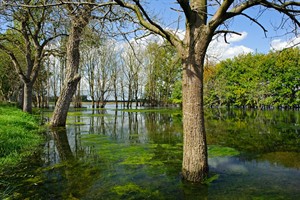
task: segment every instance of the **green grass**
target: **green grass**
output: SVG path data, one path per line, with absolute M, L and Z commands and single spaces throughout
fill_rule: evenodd
M 38 133 L 42 131 L 38 124 L 38 120 L 33 116 L 23 112 L 17 108 L 5 105 L 0 105 L 0 170 L 6 167 L 13 167 L 17 165 L 26 157 L 32 155 L 38 146 L 42 143 L 43 139 L 42 135 Z

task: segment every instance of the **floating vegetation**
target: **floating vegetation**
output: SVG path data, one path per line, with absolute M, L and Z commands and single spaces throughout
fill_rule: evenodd
M 232 156 L 236 156 L 240 154 L 240 152 L 234 149 L 234 148 L 218 146 L 219 145 L 209 145 L 208 148 L 208 156 L 211 157 L 217 157 Z
M 201 183 L 208 185 L 209 185 L 219 178 L 220 175 L 219 174 L 215 174 L 210 176 L 206 179 L 206 180 Z
M 113 187 L 112 191 L 116 193 L 120 198 L 121 199 L 143 199 L 147 197 L 149 199 L 162 199 L 162 196 L 161 198 L 158 190 L 152 192 L 147 189 L 145 189 L 133 183 L 129 182 L 128 184 L 124 185 L 120 185 Z
M 135 109 L 129 110 L 101 109 L 71 109 L 72 114 L 68 117 L 68 128 L 49 129 L 48 139 L 43 154 L 39 154 L 30 160 L 7 174 L 1 174 L 0 187 L 0 199 L 146 199 L 292 199 L 297 199 L 300 194 L 299 188 L 300 182 L 294 177 L 299 177 L 299 127 L 293 127 L 289 124 L 299 124 L 299 112 L 281 114 L 257 111 L 230 111 L 222 112 L 215 109 L 212 114 L 206 111 L 206 123 L 207 130 L 209 174 L 208 178 L 200 184 L 183 181 L 180 174 L 182 165 L 183 146 L 182 141 L 182 117 L 181 110 L 172 109 Z M 23 124 L 27 129 L 32 126 Z

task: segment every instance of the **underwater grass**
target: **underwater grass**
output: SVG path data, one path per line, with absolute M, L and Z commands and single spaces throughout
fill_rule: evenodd
M 13 167 L 19 164 L 22 160 L 24 158 L 33 154 L 34 150 L 42 143 L 43 137 L 37 133 L 42 131 L 39 126 L 37 118 L 24 112 L 14 107 L 0 105 L 0 170 L 6 167 Z
M 217 145 L 208 145 L 208 155 L 210 158 L 215 157 L 233 156 L 236 156 L 240 154 L 240 152 L 233 148 L 229 147 L 225 147 Z

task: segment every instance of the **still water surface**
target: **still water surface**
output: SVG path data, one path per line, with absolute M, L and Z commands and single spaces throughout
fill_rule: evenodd
M 182 181 L 180 175 L 182 152 L 182 116 L 180 110 L 175 109 L 137 110 L 139 111 L 107 109 L 103 110 L 82 109 L 70 111 L 66 129 L 48 130 L 46 143 L 36 155 L 19 169 L 15 170 L 5 178 L 8 187 L 6 193 L 13 199 L 159 199 L 300 199 L 300 111 L 256 111 L 234 110 L 207 110 L 206 115 L 207 138 L 209 145 L 209 156 L 210 178 L 205 184 L 193 184 Z M 43 117 L 50 116 L 51 111 L 43 111 Z

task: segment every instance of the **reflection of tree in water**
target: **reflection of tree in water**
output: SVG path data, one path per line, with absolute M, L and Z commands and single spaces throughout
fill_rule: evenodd
M 74 157 L 69 144 L 68 139 L 67 133 L 65 128 L 60 128 L 62 129 L 53 129 L 51 130 L 51 134 L 55 142 L 55 145 L 57 149 L 59 156 L 62 162 L 63 161 L 70 161 L 74 160 Z
M 250 110 L 237 110 L 233 109 L 229 110 L 223 110 L 214 109 L 210 110 L 207 110 L 206 115 L 207 136 L 209 144 L 223 144 L 221 145 L 232 147 L 245 152 L 259 153 L 280 152 L 300 152 L 299 143 L 300 133 L 298 124 L 300 123 L 300 116 L 299 112 L 281 111 L 270 110 L 266 111 Z
M 55 164 L 46 170 L 45 172 L 47 183 L 44 183 L 45 187 L 53 188 L 47 193 L 47 198 L 56 198 L 60 199 L 79 198 L 84 196 L 89 189 L 97 178 L 99 174 L 100 170 L 94 167 L 96 165 L 92 165 L 93 159 L 88 163 L 84 163 L 80 157 L 84 157 L 86 155 L 78 154 L 76 155 L 79 157 L 75 157 L 70 147 L 67 134 L 67 130 L 65 128 L 53 129 L 50 132 L 52 136 L 60 159 L 59 163 Z M 82 147 L 76 147 L 75 150 L 77 149 Z M 74 143 L 77 144 L 77 142 Z
M 104 122 L 106 122 L 105 117 L 108 116 L 107 111 L 108 110 L 102 109 L 93 109 L 92 112 L 92 114 L 90 118 L 90 122 L 89 133 L 101 134 L 106 135 L 107 129 L 107 124 Z
M 174 144 L 178 143 L 182 143 L 182 130 L 181 115 L 177 116 L 170 114 L 153 113 L 149 112 L 150 113 L 144 113 L 145 121 L 145 125 L 149 135 L 149 139 L 150 139 L 156 143 Z

